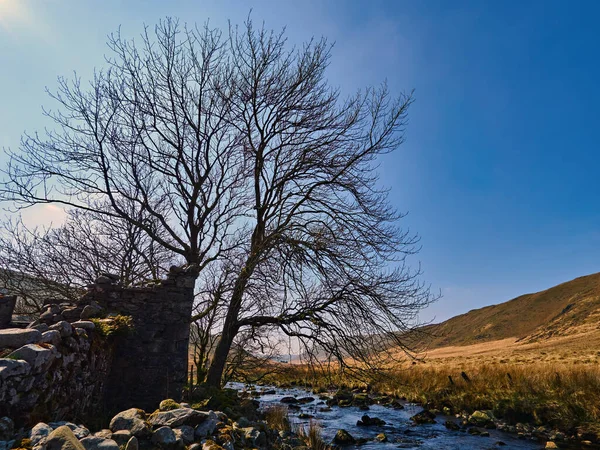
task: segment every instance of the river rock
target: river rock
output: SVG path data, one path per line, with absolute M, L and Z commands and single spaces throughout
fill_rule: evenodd
M 375 417 L 371 417 L 367 415 L 363 415 L 360 420 L 358 420 L 356 425 L 359 426 L 382 426 L 386 424 L 387 423 L 383 420 L 379 418 Z
M 50 433 L 46 442 L 46 450 L 85 450 L 85 448 L 79 441 L 68 426 L 64 425 L 60 426 Z
M 450 430 L 456 431 L 460 429 L 460 426 L 455 422 L 451 420 L 447 420 L 444 424 L 445 427 Z
M 39 342 L 42 336 L 40 331 L 33 329 L 8 328 L 0 330 L 0 348 L 18 348 L 31 343 Z
M 127 430 L 131 432 L 131 434 L 139 438 L 147 437 L 151 435 L 151 429 L 148 423 L 145 421 L 146 415 L 142 409 L 132 408 L 125 411 L 123 411 L 114 416 L 111 421 L 109 427 L 112 432 L 115 432 L 121 430 Z
M 182 408 L 183 406 L 172 399 L 165 399 L 160 402 L 159 406 L 159 410 L 163 412 L 172 410 Z
M 94 436 L 82 438 L 80 442 L 84 446 L 86 450 L 119 450 L 119 446 L 115 440 Z
M 491 411 L 480 411 L 478 410 L 472 413 L 468 418 L 468 423 L 477 426 L 484 427 L 489 426 L 494 424 L 495 417 Z
M 304 397 L 297 399 L 297 401 L 300 404 L 306 404 L 311 403 L 316 399 L 313 397 Z
M 559 448 L 556 443 L 552 442 L 553 441 L 548 441 L 545 446 L 545 449 L 559 449 Z
M 61 426 L 66 426 L 70 428 L 73 433 L 78 439 L 82 439 L 90 435 L 90 431 L 85 427 L 81 425 L 77 425 L 71 422 L 63 421 L 56 422 L 51 422 L 48 424 L 53 430 Z
M 163 426 L 176 427 L 183 425 L 189 425 L 194 426 L 204 422 L 207 418 L 209 414 L 189 408 L 179 408 L 168 411 L 159 411 L 154 413 L 148 418 L 148 422 L 154 426 L 157 427 Z
M 356 441 L 352 435 L 345 430 L 343 429 L 339 429 L 336 434 L 333 440 L 333 443 L 341 446 L 352 445 L 352 444 L 356 443 Z
M 288 396 L 280 399 L 280 402 L 286 404 L 296 404 L 299 402 L 297 398 L 289 396 Z
M 414 423 L 419 424 L 434 424 L 436 423 L 435 418 L 435 414 L 428 410 L 424 410 L 417 414 L 416 414 L 410 418 Z

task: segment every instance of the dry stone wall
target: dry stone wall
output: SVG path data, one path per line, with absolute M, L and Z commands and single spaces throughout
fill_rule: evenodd
M 67 419 L 71 420 L 102 416 L 133 407 L 154 410 L 163 398 L 180 399 L 186 382 L 188 357 L 189 320 L 193 302 L 194 283 L 198 272 L 194 267 L 172 268 L 167 278 L 145 286 L 123 287 L 115 277 L 107 275 L 100 277 L 77 302 L 56 304 L 49 300 L 41 316 L 25 329 L 15 328 L 0 329 L 0 416 L 9 416 L 20 426 L 43 420 L 47 421 Z

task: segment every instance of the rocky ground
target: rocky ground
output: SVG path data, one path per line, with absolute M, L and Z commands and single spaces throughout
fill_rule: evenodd
M 185 403 L 178 404 L 172 400 L 166 400 L 161 402 L 160 409 L 150 414 L 140 409 L 133 408 L 120 412 L 112 418 L 108 428 L 93 433 L 85 426 L 63 421 L 47 423 L 40 422 L 30 429 L 15 430 L 12 420 L 6 417 L 0 419 L 0 450 L 18 449 L 35 450 L 138 450 L 151 449 L 174 450 L 186 448 L 190 450 L 233 450 L 251 448 L 272 448 L 287 449 L 304 447 L 304 442 L 291 432 L 280 432 L 269 428 L 264 420 L 251 421 L 243 416 L 234 421 L 224 413 L 219 411 L 200 411 Z

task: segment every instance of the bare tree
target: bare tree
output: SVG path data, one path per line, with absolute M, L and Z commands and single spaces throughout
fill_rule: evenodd
M 44 137 L 25 135 L 20 152 L 12 152 L 1 196 L 22 206 L 53 202 L 123 220 L 146 234 L 154 242 L 198 267 L 199 274 L 212 265 L 227 267 L 224 295 L 219 300 L 218 340 L 207 375 L 207 384 L 219 385 L 236 335 L 265 328 L 296 338 L 308 348 L 316 343 L 320 349 L 335 355 L 342 363 L 371 360 L 381 339 L 402 344 L 399 332 L 409 328 L 418 310 L 433 299 L 404 264 L 406 256 L 415 251 L 416 238 L 397 229 L 400 216 L 389 204 L 385 190 L 379 189 L 375 169 L 380 157 L 401 145 L 411 95 L 391 96 L 386 86 L 371 88 L 343 100 L 325 79 L 331 47 L 325 40 L 313 40 L 298 49 L 287 47 L 284 34 L 254 28 L 249 19 L 242 28 L 232 27 L 227 35 L 209 28 L 183 27 L 170 18 L 158 24 L 153 37 L 147 29 L 138 44 L 113 34 L 109 40 L 109 69 L 97 72 L 88 89 L 78 80 L 60 79 L 59 92 L 52 94 L 60 109 L 46 112 L 59 127 Z
M 127 222 L 113 219 L 109 221 L 102 215 L 98 215 L 88 211 L 72 210 L 67 213 L 67 220 L 63 225 L 53 228 L 29 228 L 19 219 L 5 222 L 0 233 L 0 284 L 19 296 L 16 312 L 22 314 L 30 314 L 41 310 L 44 299 L 50 298 L 74 301 L 81 295 L 85 286 L 92 284 L 99 275 L 105 273 L 115 274 L 126 285 L 138 283 L 161 278 L 175 261 L 172 254 L 157 244 L 138 228 Z

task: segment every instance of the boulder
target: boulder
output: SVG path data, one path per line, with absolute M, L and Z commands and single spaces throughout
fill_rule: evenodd
M 112 439 L 112 432 L 108 429 L 103 429 L 93 434 L 95 435 L 92 435 L 96 437 L 101 437 L 107 439 Z
M 131 432 L 131 434 L 139 438 L 147 437 L 151 435 L 151 426 L 145 421 L 146 415 L 142 409 L 132 408 L 125 411 L 123 411 L 114 416 L 111 421 L 109 427 L 112 432 L 115 432 L 121 430 L 127 430 Z
M 294 397 L 288 396 L 280 399 L 280 402 L 286 404 L 295 404 L 299 403 L 298 399 Z
M 188 408 L 180 408 L 167 411 L 159 411 L 154 413 L 148 418 L 148 422 L 155 427 L 163 427 L 161 426 L 177 427 L 183 425 L 195 426 L 203 422 L 207 419 L 208 415 L 207 413 Z
M 159 410 L 165 412 L 163 411 L 168 411 L 176 409 L 182 408 L 182 405 L 176 402 L 175 400 L 171 399 L 166 399 L 162 401 L 161 401 L 159 406 Z
M 548 449 L 559 449 L 558 445 L 555 443 L 551 441 L 547 441 L 545 447 L 543 448 Z
M 55 330 L 59 331 L 62 337 L 69 337 L 72 335 L 73 331 L 71 324 L 69 322 L 62 320 L 51 326 L 50 327 L 51 330 Z
M 56 357 L 57 353 L 55 346 L 49 346 L 52 348 L 45 348 L 37 344 L 28 344 L 12 352 L 9 356 L 9 358 L 26 361 L 32 367 L 35 372 L 43 370 L 49 367 Z
M 208 415 L 205 421 L 198 425 L 195 429 L 195 438 L 200 439 L 205 438 L 210 436 L 215 432 L 216 426 L 219 421 L 219 419 L 215 412 L 209 411 Z
M 79 441 L 68 426 L 62 425 L 51 432 L 46 441 L 46 450 L 85 450 L 85 448 Z
M 174 432 L 169 426 L 163 426 L 154 431 L 151 439 L 152 443 L 162 448 L 170 448 L 175 447 L 177 443 L 177 439 Z
M 335 444 L 340 446 L 344 446 L 351 445 L 356 443 L 356 441 L 352 435 L 345 430 L 343 429 L 339 429 L 334 437 L 333 442 Z
M 12 376 L 24 376 L 29 375 L 31 371 L 31 367 L 26 361 L 0 358 L 0 380 L 4 380 Z
M 49 330 L 49 326 L 47 324 L 43 323 L 38 323 L 36 324 L 35 322 L 31 324 L 26 328 L 35 329 L 43 333 Z
M 14 424 L 13 420 L 8 417 L 2 417 L 0 420 L 0 441 L 6 441 L 10 440 L 13 436 L 14 432 Z
M 360 420 L 357 421 L 357 426 L 382 426 L 386 424 L 387 423 L 383 420 L 379 418 L 375 417 L 371 417 L 367 415 L 363 415 Z
M 71 422 L 64 421 L 52 422 L 48 424 L 53 430 L 61 426 L 66 426 L 70 428 L 73 433 L 78 439 L 82 439 L 90 435 L 90 431 L 85 427 L 81 425 L 77 425 Z
M 18 348 L 31 343 L 39 342 L 42 336 L 39 330 L 31 329 L 10 328 L 0 330 L 0 348 Z
M 80 442 L 84 446 L 86 450 L 119 450 L 119 446 L 115 440 L 95 436 L 91 436 L 83 438 Z
M 388 441 L 388 440 L 387 436 L 383 433 L 379 433 L 375 438 L 376 441 L 381 442 L 383 443 Z
M 265 447 L 267 443 L 267 438 L 265 433 L 257 429 L 252 427 L 242 429 L 244 433 L 244 439 L 247 445 L 253 448 L 259 447 Z
M 300 404 L 306 404 L 311 403 L 316 399 L 313 397 L 304 397 L 297 399 L 297 401 Z
M 115 441 L 119 447 L 124 445 L 131 439 L 132 435 L 132 433 L 128 430 L 119 430 L 112 433 L 111 439 Z
M 43 445 L 52 431 L 52 429 L 47 423 L 40 422 L 33 427 L 29 433 L 29 437 L 31 441 L 32 446 Z

